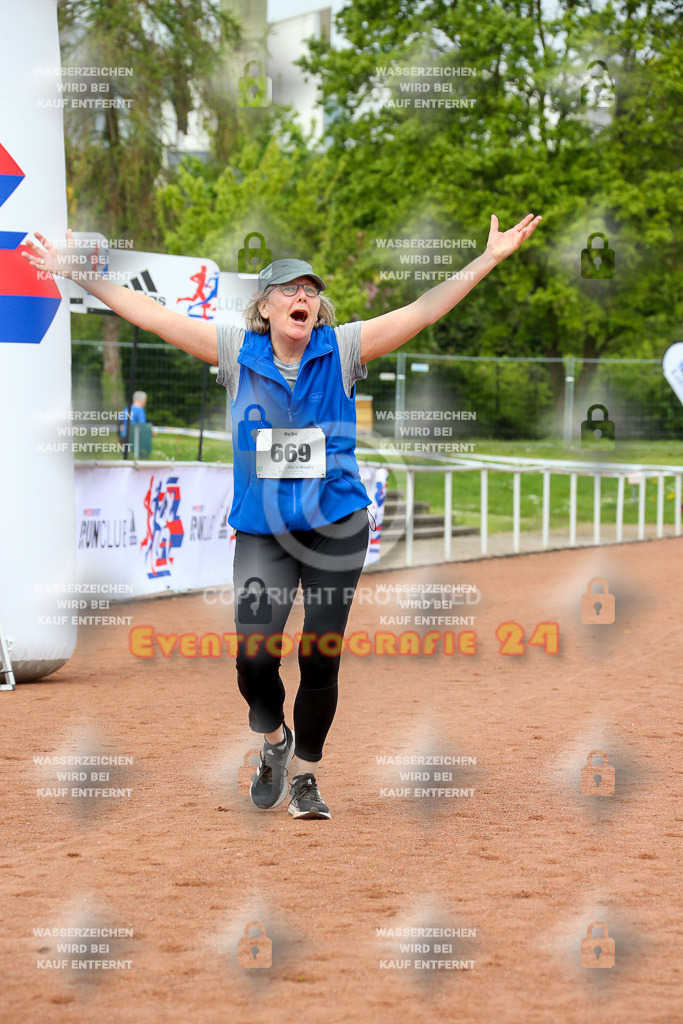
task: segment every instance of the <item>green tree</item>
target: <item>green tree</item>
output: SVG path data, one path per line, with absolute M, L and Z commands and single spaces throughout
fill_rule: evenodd
M 160 241 L 153 201 L 155 187 L 172 172 L 163 160 L 169 144 L 167 117 L 170 103 L 180 131 L 187 132 L 189 111 L 206 108 L 214 83 L 212 76 L 228 48 L 239 41 L 237 22 L 222 10 L 218 0 L 114 0 L 59 0 L 58 7 L 62 63 L 91 68 L 132 68 L 133 74 L 118 77 L 100 73 L 68 80 L 99 87 L 96 93 L 90 88 L 85 95 L 126 102 L 124 107 L 111 106 L 99 111 L 90 107 L 65 109 L 66 160 L 70 226 L 76 230 L 99 230 L 109 239 L 130 239 L 137 250 L 158 249 Z M 124 397 L 119 351 L 115 343 L 104 346 L 103 400 L 111 408 L 122 408 Z M 119 318 L 104 316 L 104 341 L 115 342 L 119 337 Z
M 307 259 L 316 258 L 320 247 L 320 227 L 332 198 L 336 173 L 332 162 L 310 150 L 299 130 L 283 113 L 272 113 L 268 129 L 254 135 L 222 170 L 212 172 L 195 159 L 185 159 L 178 167 L 174 181 L 160 187 L 157 192 L 157 215 L 167 251 L 179 253 L 197 251 L 217 261 L 224 271 L 237 271 L 239 253 L 249 232 L 261 232 L 275 259 L 295 253 Z
M 351 45 L 333 49 L 327 40 L 313 40 L 301 67 L 321 77 L 321 99 L 329 116 L 331 144 L 325 155 L 345 164 L 335 193 L 334 234 L 322 248 L 323 256 L 347 266 L 347 278 L 375 284 L 373 311 L 409 301 L 416 283 L 381 286 L 374 237 L 426 235 L 476 238 L 478 252 L 484 246 L 491 211 L 507 226 L 528 211 L 544 213 L 544 222 L 532 240 L 421 340 L 426 349 L 477 354 L 597 357 L 611 355 L 659 356 L 673 339 L 680 316 L 680 287 L 674 274 L 680 251 L 674 234 L 681 183 L 679 118 L 681 83 L 681 43 L 675 29 L 675 4 L 654 0 L 645 5 L 623 0 L 597 10 L 587 0 L 560 0 L 555 18 L 546 16 L 539 1 L 487 0 L 476 5 L 404 0 L 356 0 L 337 15 L 337 27 Z M 389 106 L 400 94 L 377 69 L 398 64 L 475 69 L 474 76 L 452 78 L 453 97 L 476 101 L 460 109 L 426 110 Z M 616 104 L 605 120 L 592 118 L 581 104 L 580 83 L 589 62 L 604 58 L 616 83 Z M 578 260 L 590 231 L 605 229 L 616 255 L 616 275 L 609 281 L 582 280 Z M 554 384 L 560 394 L 562 369 L 556 365 Z
M 322 268 L 341 321 L 370 317 L 407 302 L 431 285 L 426 281 L 386 279 L 385 272 L 402 268 L 397 250 L 383 249 L 376 240 L 400 237 L 474 239 L 476 248 L 455 250 L 451 270 L 458 270 L 485 247 L 491 212 L 507 227 L 529 211 L 545 217 L 530 243 L 502 265 L 446 317 L 411 342 L 411 348 L 434 352 L 505 356 L 578 357 L 579 386 L 587 389 L 596 365 L 584 361 L 613 356 L 659 357 L 675 337 L 680 316 L 680 243 L 676 239 L 681 176 L 680 128 L 681 52 L 673 2 L 617 0 L 596 11 L 591 0 L 560 0 L 552 18 L 537 0 L 484 0 L 476 5 L 435 0 L 352 0 L 337 16 L 337 28 L 346 41 L 335 49 L 326 38 L 309 40 L 309 56 L 299 61 L 305 72 L 318 76 L 328 128 L 321 146 L 301 134 L 289 112 L 258 113 L 252 140 L 235 152 L 225 169 L 182 166 L 173 183 L 159 189 L 157 211 L 166 246 L 172 251 L 190 251 L 199 245 L 225 269 L 236 269 L 236 253 L 247 231 L 261 230 L 276 258 L 295 251 Z M 381 69 L 400 65 L 474 70 L 470 73 L 430 79 L 453 87 L 444 97 L 461 101 L 460 107 L 427 109 L 396 105 L 410 94 Z M 609 280 L 584 280 L 580 273 L 580 253 L 592 231 L 605 231 L 616 254 L 615 276 Z M 598 57 L 607 63 L 615 84 L 615 105 L 604 115 L 581 104 L 581 88 L 589 63 Z M 561 362 L 550 364 L 552 386 L 560 416 L 564 371 Z

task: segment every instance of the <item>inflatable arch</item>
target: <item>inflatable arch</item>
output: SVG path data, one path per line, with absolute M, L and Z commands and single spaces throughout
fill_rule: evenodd
M 31 681 L 45 676 L 64 664 L 75 650 L 76 632 L 69 613 L 58 610 L 75 579 L 75 526 L 73 453 L 69 436 L 71 397 L 69 303 L 65 280 L 41 277 L 21 256 L 23 240 L 36 229 L 56 241 L 64 239 L 67 223 L 63 115 L 59 105 L 61 76 L 56 0 L 23 0 L 4 13 L 0 47 L 0 401 L 0 636 L 8 645 L 16 681 Z

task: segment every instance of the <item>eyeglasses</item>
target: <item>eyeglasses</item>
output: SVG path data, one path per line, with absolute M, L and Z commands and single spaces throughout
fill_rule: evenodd
M 303 287 L 306 297 L 315 297 L 320 294 L 320 289 L 318 286 L 310 284 L 303 285 L 291 283 L 293 284 L 280 284 L 279 286 L 282 293 L 283 294 L 288 297 L 293 297 L 298 293 L 299 287 Z

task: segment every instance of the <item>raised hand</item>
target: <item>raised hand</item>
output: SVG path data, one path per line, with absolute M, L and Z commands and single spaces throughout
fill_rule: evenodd
M 102 276 L 89 268 L 89 260 L 87 256 L 78 254 L 71 229 L 67 229 L 66 236 L 67 245 L 65 249 L 59 249 L 38 232 L 34 233 L 36 238 L 41 242 L 43 247 L 28 239 L 23 244 L 30 249 L 31 253 L 22 250 L 21 256 L 38 271 L 82 281 Z
M 499 262 L 504 259 L 520 247 L 522 243 L 528 239 L 542 219 L 540 215 L 534 218 L 533 214 L 529 214 L 514 227 L 504 232 L 500 231 L 497 217 L 492 214 L 490 230 L 486 248 L 486 252 Z

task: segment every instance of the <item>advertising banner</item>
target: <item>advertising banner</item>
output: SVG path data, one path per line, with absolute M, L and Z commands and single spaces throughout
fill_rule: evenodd
M 387 486 L 388 470 L 364 466 L 359 464 L 361 479 L 372 502 L 368 510 L 371 517 L 370 523 L 371 529 L 367 553 L 365 561 L 365 566 L 379 561 L 380 553 L 381 534 L 384 514 L 384 506 Z
M 683 342 L 677 342 L 669 348 L 665 354 L 663 361 L 663 370 L 666 378 L 681 402 L 683 403 Z
M 108 248 L 102 244 L 99 248 L 99 259 L 109 259 L 105 268 L 101 262 L 97 269 L 108 279 L 151 297 L 164 306 L 191 317 L 207 320 L 214 320 L 218 287 L 219 267 L 214 261 L 203 258 L 143 252 L 118 248 Z M 72 310 L 82 312 L 110 308 L 69 279 L 69 293 Z M 94 255 L 97 249 L 94 243 L 92 249 L 79 247 L 79 255 Z M 75 237 L 78 242 L 90 236 L 84 234 Z
M 220 272 L 219 276 L 218 293 L 214 318 L 214 322 L 227 324 L 231 326 L 245 327 L 243 312 L 256 294 L 258 275 L 245 275 L 234 272 Z
M 235 533 L 227 521 L 233 498 L 233 476 L 231 466 L 151 464 L 144 466 L 76 466 L 77 569 L 79 585 L 98 584 L 104 598 L 108 592 L 119 598 L 147 595 L 169 591 L 177 592 L 231 583 Z M 373 502 L 369 509 L 377 528 L 371 531 L 365 565 L 379 560 L 382 517 L 387 470 L 361 466 L 361 478 Z
M 77 554 L 79 583 L 117 585 L 123 595 L 137 596 L 168 591 L 181 591 L 230 582 L 235 533 L 226 521 L 233 495 L 233 472 L 225 467 L 206 465 L 151 465 L 147 467 L 78 467 L 76 477 Z

